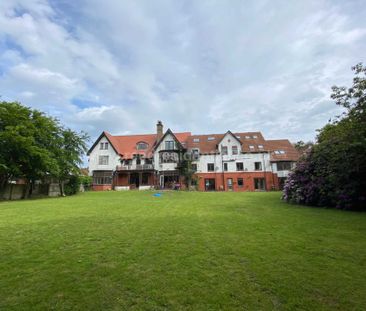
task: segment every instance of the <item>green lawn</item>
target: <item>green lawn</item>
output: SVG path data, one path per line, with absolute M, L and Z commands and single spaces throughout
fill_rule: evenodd
M 152 192 L 91 192 L 72 197 L 0 203 L 0 310 L 244 310 L 366 310 L 366 214 L 294 206 L 280 202 L 280 193 L 229 193 L 167 192 L 160 198 L 152 196 Z

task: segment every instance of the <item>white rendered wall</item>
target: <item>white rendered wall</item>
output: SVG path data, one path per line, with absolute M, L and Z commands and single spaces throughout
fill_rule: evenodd
M 106 138 L 107 137 L 102 137 L 91 152 L 89 156 L 89 175 L 92 175 L 93 171 L 96 170 L 115 170 L 117 165 L 120 165 L 120 156 L 116 153 L 111 145 Z M 105 156 L 109 156 L 108 165 L 99 165 L 99 156 L 102 156 L 101 155 Z M 102 143 L 103 141 L 103 143 L 108 142 L 108 149 L 106 150 L 100 150 L 100 143 Z

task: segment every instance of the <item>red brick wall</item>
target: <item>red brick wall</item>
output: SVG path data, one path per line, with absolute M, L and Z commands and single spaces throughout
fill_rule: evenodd
M 92 188 L 95 191 L 99 191 L 112 190 L 112 185 L 93 185 Z
M 265 178 L 266 184 L 266 190 L 278 189 L 278 181 L 277 174 L 273 174 L 272 172 L 239 172 L 231 173 L 197 173 L 196 175 L 198 178 L 198 188 L 201 192 L 205 190 L 205 179 L 210 178 L 215 179 L 215 186 L 217 191 L 222 190 L 228 191 L 227 182 L 227 178 L 232 178 L 233 182 L 233 191 L 255 191 L 254 178 Z M 243 178 L 244 184 L 242 187 L 239 187 L 237 181 L 238 178 Z
M 119 186 L 127 186 L 129 185 L 128 174 L 118 174 L 116 177 L 116 182 L 115 180 L 116 184 L 114 185 Z

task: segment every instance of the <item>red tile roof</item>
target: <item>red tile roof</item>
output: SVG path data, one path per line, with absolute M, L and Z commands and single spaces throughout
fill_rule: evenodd
M 109 132 L 104 132 L 104 134 L 108 139 L 115 149 L 117 153 L 127 159 L 131 158 L 135 154 L 140 154 L 151 158 L 153 148 L 156 141 L 157 135 L 155 134 L 128 135 L 119 136 L 119 135 L 115 136 L 108 133 Z M 185 145 L 187 138 L 192 134 L 189 132 L 183 132 L 181 133 L 174 133 L 179 142 Z M 136 147 L 139 142 L 144 142 L 148 144 L 148 148 L 145 150 L 137 150 Z
M 242 152 L 246 153 L 255 152 L 271 152 L 271 161 L 295 161 L 299 159 L 300 154 L 287 139 L 279 140 L 265 140 L 261 132 L 236 132 L 238 133 L 231 133 L 236 136 L 240 141 L 242 145 Z M 150 134 L 114 136 L 104 131 L 102 134 L 92 147 L 88 153 L 93 149 L 101 137 L 105 135 L 112 145 L 116 152 L 126 159 L 132 158 L 134 154 L 140 154 L 148 157 L 152 157 L 153 148 L 156 142 L 157 136 L 156 134 Z M 217 146 L 226 134 L 217 134 L 193 135 L 189 132 L 184 132 L 180 133 L 174 133 L 179 142 L 186 148 L 189 149 L 198 148 L 201 154 L 214 153 L 218 153 Z M 148 148 L 145 150 L 137 150 L 136 147 L 138 142 L 144 142 L 148 144 Z
M 266 143 L 267 147 L 271 152 L 271 161 L 296 161 L 300 158 L 300 154 L 295 147 L 291 144 L 289 140 L 285 139 L 281 140 L 267 140 Z

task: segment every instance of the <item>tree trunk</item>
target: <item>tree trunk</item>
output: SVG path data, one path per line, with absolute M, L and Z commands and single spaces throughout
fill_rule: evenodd
M 32 196 L 34 184 L 34 180 L 31 180 L 30 183 L 28 195 L 28 199 L 29 198 Z
M 29 186 L 29 182 L 27 179 L 25 186 L 24 186 L 22 195 L 21 199 L 25 199 L 28 198 L 29 188 L 30 184 Z
M 12 200 L 13 184 L 13 183 L 10 184 L 9 195 L 9 200 Z
M 64 191 L 64 184 L 63 180 L 59 180 L 59 186 L 60 192 L 60 196 L 65 196 Z

